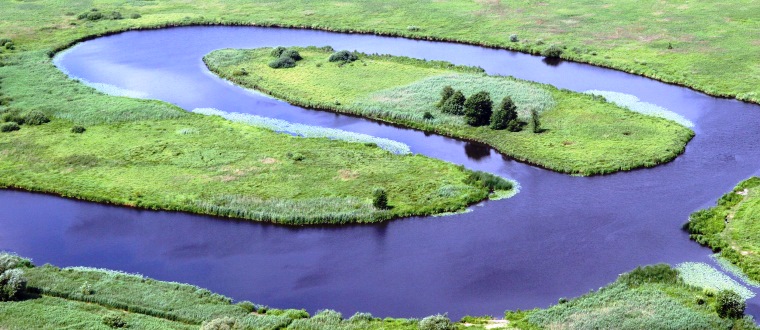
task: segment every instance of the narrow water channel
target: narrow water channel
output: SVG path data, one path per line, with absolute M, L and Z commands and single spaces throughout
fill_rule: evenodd
M 316 31 L 249 27 L 187 27 L 124 33 L 85 42 L 55 59 L 57 65 L 73 76 L 95 83 L 110 84 L 189 109 L 211 107 L 233 112 L 243 112 L 314 125 L 343 129 L 398 140 L 411 146 L 411 151 L 519 180 L 522 192 L 510 199 L 480 204 L 470 213 L 453 216 L 404 219 L 376 225 L 294 228 L 169 212 L 144 211 L 16 191 L 0 190 L 0 248 L 33 258 L 37 264 L 78 265 L 118 269 L 160 279 L 191 283 L 234 298 L 281 308 L 334 309 L 349 315 L 362 310 L 379 316 L 414 317 L 447 312 L 453 319 L 468 314 L 501 316 L 506 309 L 546 307 L 561 297 L 575 297 L 614 280 L 621 273 L 643 264 L 699 261 L 711 263 L 710 251 L 690 241 L 681 226 L 692 211 L 712 204 L 719 196 L 759 170 L 760 106 L 706 96 L 690 90 L 616 71 L 571 62 L 547 63 L 540 57 L 473 46 L 364 35 L 350 35 Z M 506 158 L 487 147 L 344 115 L 304 109 L 235 87 L 210 74 L 200 59 L 212 49 L 273 46 L 312 45 L 440 60 L 483 67 L 490 74 L 510 75 L 577 91 L 596 89 L 628 93 L 681 114 L 694 123 L 697 135 L 689 144 L 685 153 L 674 161 L 655 168 L 595 177 L 575 177 L 536 168 Z M 758 313 L 760 301 L 750 301 L 749 312 Z

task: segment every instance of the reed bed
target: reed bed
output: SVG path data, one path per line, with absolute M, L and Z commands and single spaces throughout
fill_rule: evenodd
M 604 97 L 604 99 L 617 105 L 645 115 L 668 119 L 686 127 L 694 127 L 694 123 L 677 113 L 662 107 L 649 103 L 640 101 L 638 97 L 628 94 L 616 92 L 595 90 L 590 90 L 583 93 Z
M 695 262 L 685 262 L 677 265 L 676 267 L 679 271 L 680 276 L 686 284 L 713 290 L 716 292 L 723 290 L 730 290 L 735 292 L 745 299 L 750 299 L 756 295 L 748 288 L 739 283 L 720 271 L 705 263 Z

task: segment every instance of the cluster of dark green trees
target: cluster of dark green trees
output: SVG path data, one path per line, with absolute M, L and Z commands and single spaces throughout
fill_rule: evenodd
M 468 125 L 476 127 L 487 126 L 495 130 L 502 130 L 506 129 L 512 132 L 519 132 L 525 124 L 518 120 L 517 108 L 510 96 L 504 97 L 501 102 L 495 110 L 493 108 L 493 102 L 489 93 L 485 91 L 476 92 L 467 99 L 460 90 L 455 90 L 450 86 L 445 86 L 441 92 L 441 98 L 436 105 L 444 113 L 464 116 L 465 121 Z M 537 111 L 533 110 L 531 113 L 534 134 L 541 132 L 539 117 Z
M 272 49 L 271 55 L 277 59 L 269 63 L 269 67 L 277 69 L 278 68 L 291 68 L 296 66 L 296 62 L 302 59 L 302 58 L 298 51 L 294 49 L 290 49 L 280 46 Z

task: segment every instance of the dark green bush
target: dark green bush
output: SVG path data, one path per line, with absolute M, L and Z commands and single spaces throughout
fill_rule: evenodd
M 289 309 L 284 311 L 281 315 L 291 319 L 302 319 L 309 318 L 310 316 L 308 312 L 306 310 L 302 309 L 298 310 L 299 309 Z
M 543 56 L 551 58 L 558 58 L 562 55 L 563 51 L 564 50 L 560 47 L 556 45 L 550 45 L 550 46 L 543 50 L 541 54 Z
M 0 47 L 4 47 L 7 43 L 11 43 L 12 41 L 11 39 L 5 38 L 0 38 Z
M 449 84 L 442 89 L 441 94 L 441 98 L 437 104 L 436 103 L 436 107 L 442 107 L 445 102 L 455 93 L 455 91 Z
M 451 330 L 455 329 L 455 327 L 447 316 L 438 314 L 440 315 L 435 315 L 426 317 L 421 320 L 419 324 L 420 330 Z
M 19 125 L 23 125 L 25 123 L 25 119 L 16 112 L 11 112 L 3 113 L 0 117 L 0 122 L 13 122 Z
M 298 51 L 293 49 L 288 49 L 284 51 L 283 51 L 280 57 L 288 57 L 294 60 L 294 61 L 298 61 L 302 59 L 302 58 Z
M 235 318 L 229 317 L 223 317 L 217 318 L 203 323 L 200 329 L 203 330 L 230 330 L 235 328 L 237 321 Z
M 303 155 L 299 153 L 293 153 L 289 152 L 285 155 L 289 158 L 295 161 L 301 161 L 305 160 L 306 157 Z
M 256 311 L 255 305 L 252 302 L 248 301 L 242 301 L 235 304 L 238 306 L 242 309 L 247 313 L 251 313 Z
M 135 13 L 130 16 L 133 19 L 138 19 L 142 17 L 141 14 L 137 13 Z
M 127 323 L 126 322 L 122 317 L 120 313 L 113 312 L 115 313 L 110 313 L 102 317 L 102 323 L 107 326 L 111 328 L 123 328 L 127 327 Z
M 678 270 L 672 268 L 667 264 L 658 264 L 642 267 L 640 266 L 630 272 L 621 275 L 617 280 L 631 287 L 636 287 L 648 283 L 657 283 L 674 284 L 680 282 Z
M 717 300 L 716 311 L 720 317 L 725 318 L 737 319 L 742 317 L 746 308 L 746 303 L 742 297 L 734 291 L 728 290 L 721 290 L 717 296 Z
M 86 130 L 86 128 L 82 126 L 76 125 L 72 127 L 71 130 L 72 133 L 80 134 L 85 132 Z
M 473 185 L 488 189 L 490 193 L 497 190 L 509 190 L 513 188 L 513 184 L 509 181 L 501 177 L 486 172 L 480 171 L 472 171 L 464 181 L 467 184 Z
M 353 323 L 366 322 L 370 322 L 376 319 L 369 313 L 362 313 L 358 312 L 351 316 L 348 320 L 348 322 Z
M 516 34 L 511 34 L 510 37 L 510 41 L 513 42 L 518 42 L 519 40 L 518 35 Z
M 489 124 L 492 113 L 492 107 L 493 105 L 489 92 L 481 91 L 471 96 L 466 100 L 464 105 L 465 113 L 465 120 L 468 125 L 477 127 L 487 125 Z
M 0 132 L 9 132 L 16 131 L 20 130 L 20 126 L 15 122 L 8 122 L 0 124 Z
M 429 120 L 434 119 L 434 117 L 429 111 L 425 111 L 423 115 L 423 119 Z
M 4 271 L 0 276 L 0 301 L 10 301 L 18 299 L 26 290 L 27 279 L 23 277 L 23 270 L 16 268 Z
M 287 48 L 280 46 L 274 48 L 273 49 L 270 54 L 274 57 L 280 57 L 282 54 Z
M 27 125 L 41 125 L 50 122 L 50 119 L 43 113 L 39 111 L 35 110 L 28 112 L 24 117 L 25 121 Z
M 531 118 L 533 133 L 540 133 L 544 131 L 541 127 L 540 118 L 537 110 L 533 109 L 531 111 Z
M 317 321 L 324 324 L 339 324 L 342 320 L 342 314 L 333 310 L 328 309 L 322 310 L 317 312 L 311 319 Z
M 373 192 L 373 206 L 378 209 L 387 209 L 388 207 L 388 201 L 387 192 L 382 188 L 376 188 Z
M 464 115 L 464 105 L 466 101 L 464 94 L 460 91 L 457 91 L 447 99 L 441 107 L 441 112 L 456 115 Z
M 497 130 L 500 130 L 509 128 L 510 131 L 519 131 L 520 126 L 517 120 L 517 108 L 513 102 L 510 96 L 506 96 L 501 102 L 497 109 L 493 114 L 490 120 L 490 128 Z
M 270 67 L 275 69 L 284 68 L 291 68 L 296 66 L 296 62 L 292 58 L 286 57 L 280 57 L 275 60 L 269 63 Z
M 358 55 L 354 52 L 350 52 L 346 50 L 342 50 L 332 54 L 329 58 L 330 63 L 331 62 L 340 62 L 349 63 L 357 60 L 358 59 Z
M 244 68 L 241 68 L 234 70 L 232 73 L 233 76 L 244 76 L 248 75 L 248 73 L 246 69 Z M 270 65 L 271 67 L 271 64 Z

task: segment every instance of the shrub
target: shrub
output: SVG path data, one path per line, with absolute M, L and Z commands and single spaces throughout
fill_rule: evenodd
M 477 127 L 487 125 L 489 124 L 492 113 L 492 105 L 493 107 L 489 92 L 482 91 L 473 95 L 467 99 L 464 105 L 465 113 L 465 120 L 468 125 Z
M 456 115 L 464 115 L 464 104 L 466 103 L 466 99 L 464 95 L 461 91 L 456 91 L 452 96 L 447 99 L 441 107 L 441 112 Z
M 533 133 L 540 133 L 544 131 L 541 127 L 540 118 L 537 110 L 533 109 L 531 111 L 531 118 Z
M 256 311 L 255 305 L 252 302 L 248 301 L 242 301 L 237 303 L 237 305 L 247 313 L 251 313 Z
M 19 125 L 24 125 L 25 121 L 24 117 L 17 115 L 19 114 L 13 113 L 6 113 L 4 114 L 3 114 L 1 118 L 0 118 L 2 122 L 13 122 Z
M 141 14 L 137 13 L 135 13 L 130 16 L 133 19 L 138 19 L 142 17 Z
M 519 41 L 518 36 L 517 34 L 511 34 L 509 38 L 511 42 L 517 42 Z
M 241 68 L 234 70 L 232 73 L 233 76 L 244 76 L 248 75 L 248 73 L 246 69 L 244 68 Z
M 274 48 L 273 49 L 270 54 L 271 56 L 276 57 L 280 57 L 282 54 L 287 48 L 280 46 Z
M 642 267 L 638 267 L 632 271 L 621 275 L 618 280 L 630 287 L 636 287 L 648 283 L 657 283 L 674 284 L 679 282 L 679 274 L 678 270 L 671 268 L 670 265 L 664 264 L 658 264 Z
M 412 32 L 421 31 L 421 28 L 417 26 L 409 26 L 408 25 L 407 30 Z
M 289 158 L 295 161 L 301 161 L 305 160 L 305 156 L 297 152 L 295 153 L 294 153 L 289 152 L 285 155 Z
M 207 322 L 204 322 L 201 327 L 201 330 L 230 330 L 234 328 L 237 322 L 236 318 L 228 317 L 220 317 L 222 318 L 217 318 Z
M 369 313 L 363 313 L 357 312 L 347 320 L 351 323 L 364 322 L 370 322 L 374 320 L 375 318 Z
M 110 313 L 108 314 L 103 316 L 102 319 L 102 323 L 111 328 L 123 328 L 127 327 L 127 323 L 126 322 L 119 313 Z
M 26 267 L 33 267 L 30 259 L 23 258 L 11 253 L 0 253 L 0 274 L 1 274 L 8 270 L 17 268 Z
M 287 57 L 279 57 L 279 58 L 269 63 L 270 67 L 275 69 L 284 68 L 291 68 L 296 66 L 295 60 L 291 58 Z
M 423 115 L 423 119 L 429 120 L 434 119 L 434 117 L 429 111 L 425 111 Z
M 12 41 L 11 39 L 5 38 L 0 38 L 0 47 L 4 47 L 7 43 L 11 43 Z
M 86 130 L 86 128 L 82 126 L 76 125 L 72 127 L 71 130 L 72 133 L 80 134 L 85 132 Z
M 294 61 L 298 61 L 302 59 L 301 55 L 299 54 L 297 50 L 292 49 L 288 49 L 284 51 L 283 51 L 280 57 L 288 57 L 294 60 Z
M 388 201 L 387 192 L 382 188 L 376 188 L 373 192 L 373 206 L 378 209 L 387 209 L 388 207 Z
M 555 45 L 550 45 L 550 46 L 543 50 L 541 54 L 543 56 L 550 58 L 558 58 L 562 55 L 563 51 L 564 50 L 560 47 Z
M 452 330 L 455 328 L 452 324 L 450 320 L 447 316 L 438 314 L 438 315 L 429 316 L 422 319 L 419 324 L 419 328 L 422 330 Z
M 338 312 L 333 310 L 328 309 L 320 311 L 310 319 L 326 324 L 339 324 L 342 320 L 342 314 Z
M 517 120 L 517 108 L 513 101 L 512 101 L 511 97 L 507 96 L 501 102 L 497 109 L 493 114 L 490 120 L 490 126 L 492 129 L 499 130 L 509 128 L 510 131 L 517 131 L 521 128 Z
M 9 132 L 16 131 L 20 130 L 20 126 L 15 122 L 5 122 L 7 123 L 0 124 L 0 132 Z
M 509 190 L 513 188 L 513 186 L 511 182 L 501 177 L 486 172 L 480 171 L 475 171 L 470 173 L 464 182 L 469 185 L 473 185 L 485 188 L 492 192 L 496 190 Z
M 442 107 L 445 102 L 455 93 L 455 91 L 449 84 L 442 89 L 441 94 L 441 98 L 437 104 L 436 103 L 436 107 Z
M 346 50 L 342 50 L 331 54 L 331 55 L 328 60 L 331 62 L 340 62 L 349 63 L 357 60 L 358 59 L 358 55 L 354 52 L 350 52 Z
M 27 280 L 23 276 L 23 270 L 15 268 L 4 271 L 0 276 L 0 301 L 9 301 L 16 300 L 26 289 Z
M 50 119 L 43 113 L 39 111 L 33 110 L 26 114 L 24 117 L 26 124 L 31 125 L 42 125 L 42 124 L 50 122 Z
M 91 285 L 86 281 L 85 281 L 79 289 L 80 293 L 83 295 L 92 295 L 94 292 Z
M 118 20 L 123 19 L 123 15 L 119 12 L 114 11 L 114 12 L 111 13 L 111 19 L 116 20 Z
M 743 317 L 746 306 L 745 302 L 740 295 L 733 291 L 729 290 L 721 290 L 717 296 L 717 300 L 716 311 L 720 317 L 725 318 L 737 319 Z
M 302 309 L 299 310 L 295 309 L 289 309 L 284 311 L 281 315 L 291 319 L 302 319 L 309 318 L 309 314 L 306 310 Z

